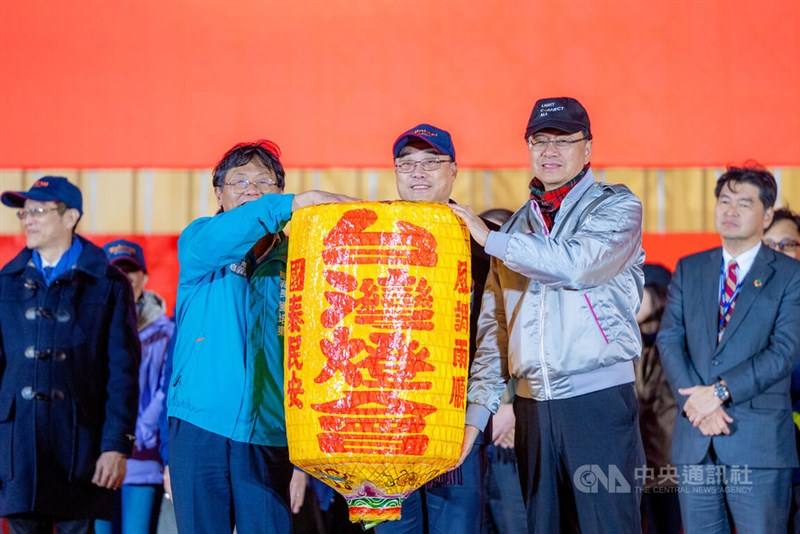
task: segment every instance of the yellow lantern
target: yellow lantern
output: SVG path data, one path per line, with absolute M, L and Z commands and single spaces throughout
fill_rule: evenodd
M 471 279 L 469 237 L 465 227 L 446 205 L 414 202 L 363 202 L 312 206 L 294 213 L 289 246 L 285 341 L 285 403 L 288 440 L 291 462 L 340 492 L 348 502 L 351 521 L 370 523 L 399 519 L 403 500 L 414 490 L 453 467 L 459 458 L 463 438 L 468 366 Z

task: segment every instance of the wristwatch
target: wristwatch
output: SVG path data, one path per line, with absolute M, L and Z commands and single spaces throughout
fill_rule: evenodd
M 720 381 L 719 381 L 714 384 L 714 395 L 724 404 L 730 400 L 731 394 L 727 386 Z

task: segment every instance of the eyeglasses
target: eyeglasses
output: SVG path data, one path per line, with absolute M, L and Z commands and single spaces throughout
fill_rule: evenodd
M 562 138 L 542 139 L 528 138 L 528 144 L 529 148 L 537 152 L 543 152 L 548 145 L 552 144 L 559 152 L 567 149 L 572 145 L 581 141 L 592 139 L 587 136 L 576 139 L 570 140 Z
M 797 241 L 789 239 L 785 239 L 778 242 L 768 239 L 764 239 L 763 244 L 771 249 L 776 251 L 783 252 L 794 253 L 800 243 Z
M 409 173 L 413 172 L 418 164 L 419 164 L 424 171 L 434 171 L 439 169 L 443 163 L 451 163 L 451 159 L 426 159 L 419 161 L 411 161 L 409 160 L 398 162 L 395 166 L 398 172 L 403 173 Z
M 267 192 L 279 185 L 275 180 L 262 179 L 256 180 L 242 179 L 231 182 L 223 182 L 223 186 L 230 186 L 235 192 L 242 193 L 246 191 L 251 185 L 255 185 L 258 190 L 262 192 Z
M 57 211 L 61 208 L 57 207 L 45 208 L 39 207 L 34 208 L 21 209 L 16 212 L 16 215 L 19 220 L 24 221 L 28 217 L 35 219 L 39 219 L 43 217 L 46 213 L 53 211 Z

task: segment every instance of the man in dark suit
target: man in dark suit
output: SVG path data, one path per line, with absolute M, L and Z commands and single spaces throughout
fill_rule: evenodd
M 683 414 L 676 419 L 671 458 L 677 467 L 682 515 L 687 534 L 736 531 L 766 533 L 786 531 L 790 501 L 791 468 L 798 465 L 793 434 L 790 394 L 790 375 L 800 347 L 800 264 L 761 245 L 764 230 L 772 220 L 777 187 L 774 177 L 763 168 L 731 168 L 717 180 L 715 222 L 724 246 L 684 258 L 676 267 L 658 340 L 662 362 Z

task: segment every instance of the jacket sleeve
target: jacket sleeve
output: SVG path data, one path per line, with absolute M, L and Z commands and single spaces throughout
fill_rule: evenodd
M 558 288 L 583 289 L 604 284 L 638 261 L 641 255 L 642 219 L 642 207 L 638 198 L 628 191 L 613 194 L 593 209 L 573 235 L 562 239 L 538 234 L 517 232 L 509 234 L 490 232 L 486 245 L 486 252 L 502 260 L 509 269 L 550 287 Z
M 136 313 L 131 286 L 127 282 L 115 280 L 111 295 L 114 300 L 111 310 L 112 314 L 107 345 L 108 365 L 107 399 L 105 409 L 105 418 L 101 439 L 101 451 L 116 451 L 127 455 L 131 453 L 137 415 L 138 399 L 138 369 L 141 351 L 137 328 Z
M 268 194 L 230 211 L 196 220 L 185 229 L 178 240 L 178 255 L 181 271 L 181 281 L 187 281 L 197 279 L 222 266 L 241 260 L 258 239 L 266 234 L 279 232 L 291 217 L 294 194 Z
M 485 428 L 491 413 L 496 413 L 509 376 L 507 360 L 508 348 L 508 336 L 503 297 L 496 271 L 496 260 L 492 260 L 492 266 L 486 280 L 477 330 L 477 348 L 471 367 L 468 388 L 468 402 L 466 418 L 466 424 L 476 427 L 481 430 Z
M 731 394 L 731 401 L 734 405 L 746 402 L 763 392 L 780 380 L 790 376 L 800 349 L 800 270 L 795 270 L 785 289 L 779 304 L 777 315 L 772 325 L 768 343 L 765 349 L 742 362 L 732 369 L 724 373 L 720 378 L 725 381 Z
M 149 350 L 153 351 L 153 363 L 159 367 L 159 375 L 157 387 L 148 405 L 143 410 L 137 421 L 136 438 L 144 448 L 150 449 L 158 445 L 160 417 L 165 408 L 166 397 L 163 385 L 166 362 L 166 355 L 173 328 L 171 324 L 164 328 L 171 334 L 160 338 Z
M 660 328 L 657 338 L 657 345 L 662 365 L 665 371 L 668 381 L 674 392 L 677 403 L 681 411 L 686 398 L 678 394 L 676 390 L 703 384 L 703 380 L 696 371 L 688 352 L 686 337 L 686 318 L 684 314 L 684 296 L 683 286 L 686 275 L 686 265 L 682 259 L 678 264 L 669 286 L 667 301 Z

